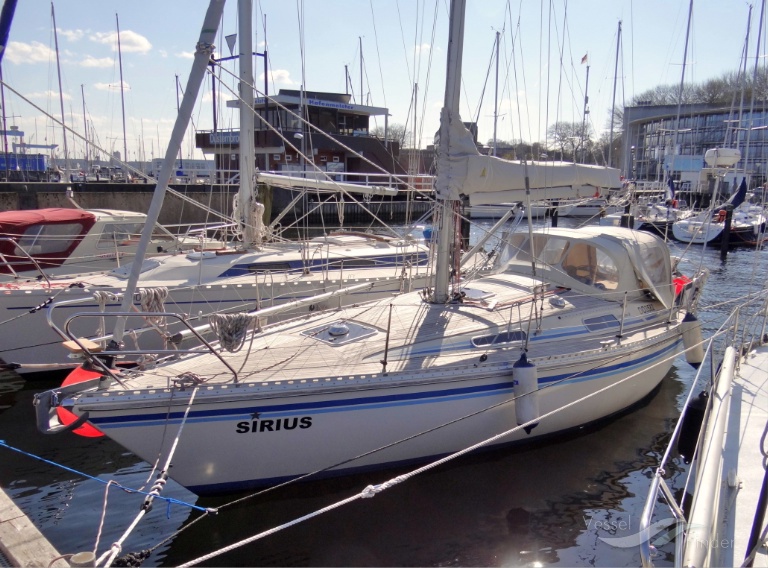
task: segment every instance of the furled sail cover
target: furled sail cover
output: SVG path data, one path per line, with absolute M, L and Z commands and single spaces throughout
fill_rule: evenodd
M 459 200 L 461 195 L 469 196 L 470 205 L 482 205 L 526 201 L 525 188 L 525 178 L 527 172 L 532 200 L 594 197 L 595 193 L 620 188 L 621 184 L 619 169 L 565 162 L 514 162 L 491 156 L 480 155 L 472 137 L 458 116 L 450 120 L 449 114 L 444 108 L 440 119 L 449 121 L 450 134 L 448 151 L 438 156 L 436 191 L 438 199 Z

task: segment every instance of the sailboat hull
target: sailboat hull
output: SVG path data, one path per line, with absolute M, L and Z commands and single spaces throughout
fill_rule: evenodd
M 172 477 L 198 494 L 228 491 L 268 484 L 314 472 L 326 477 L 411 463 L 456 452 L 517 426 L 511 374 L 513 360 L 502 366 L 446 369 L 432 373 L 342 377 L 326 382 L 298 381 L 206 387 L 198 391 L 186 420 L 182 418 L 193 389 L 176 393 L 170 408 L 166 393 L 143 390 L 110 396 L 100 393 L 78 399 L 75 412 L 89 412 L 91 422 L 120 444 L 150 462 L 166 451 L 179 430 L 184 428 L 173 461 Z M 554 363 L 539 362 L 539 405 L 541 418 L 529 435 L 521 427 L 489 443 L 486 447 L 524 442 L 578 427 L 621 411 L 647 396 L 665 376 L 681 341 L 676 328 L 658 331 L 663 337 L 650 338 L 651 350 L 618 346 L 564 357 Z

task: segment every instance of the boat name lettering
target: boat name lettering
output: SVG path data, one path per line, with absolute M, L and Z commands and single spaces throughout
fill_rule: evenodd
M 255 419 L 251 421 L 242 421 L 237 423 L 236 428 L 237 433 L 275 432 L 283 430 L 306 429 L 312 427 L 312 417 L 294 417 L 292 418 L 262 419 Z
M 653 311 L 653 306 L 650 304 L 645 304 L 638 307 L 638 311 L 642 314 L 644 314 L 649 313 Z

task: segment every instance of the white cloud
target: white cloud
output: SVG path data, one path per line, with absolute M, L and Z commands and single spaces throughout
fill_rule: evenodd
M 96 68 L 106 68 L 114 66 L 114 59 L 109 57 L 101 58 L 95 58 L 87 54 L 83 59 L 79 61 L 79 65 L 83 67 Z
M 291 78 L 289 70 L 279 69 L 272 69 L 269 71 L 271 79 L 271 82 L 273 82 L 277 85 L 282 85 L 289 86 L 295 84 Z M 259 78 L 263 83 L 264 75 L 262 72 L 259 77 Z
M 168 54 L 167 50 L 163 49 L 161 49 L 157 51 L 158 55 L 163 58 L 167 58 L 168 56 Z
M 31 98 L 29 99 L 46 100 L 52 98 L 59 100 L 59 93 L 56 91 L 49 90 L 45 91 L 39 92 L 34 92 L 26 94 L 26 97 Z M 62 98 L 65 100 L 70 100 L 73 98 L 67 93 L 62 93 Z
M 55 52 L 47 46 L 39 42 L 35 41 L 28 43 L 10 41 L 6 49 L 5 58 L 15 64 L 30 63 L 47 63 L 55 58 Z
M 84 35 L 84 31 L 80 29 L 70 30 L 65 30 L 57 27 L 57 33 L 72 42 L 80 40 Z
M 151 50 L 152 46 L 148 39 L 141 35 L 130 30 L 122 30 L 120 33 L 121 52 L 147 53 Z M 96 32 L 91 35 L 89 39 L 94 42 L 110 46 L 113 51 L 117 51 L 117 31 L 109 32 Z
M 414 50 L 415 54 L 419 55 L 423 53 L 428 53 L 431 49 L 431 44 L 425 44 L 427 43 L 416 46 L 415 46 Z
M 120 83 L 119 82 L 115 83 L 96 83 L 92 86 L 98 90 L 106 91 L 110 90 L 114 90 L 119 91 L 120 89 Z M 123 81 L 122 85 L 124 90 L 130 90 L 130 86 L 127 82 Z

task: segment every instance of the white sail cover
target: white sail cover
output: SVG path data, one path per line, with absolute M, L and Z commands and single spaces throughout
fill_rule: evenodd
M 438 155 L 438 172 L 447 172 L 441 183 L 436 183 L 437 199 L 459 200 L 461 195 L 468 196 L 470 205 L 490 205 L 526 200 L 525 179 L 527 173 L 532 200 L 547 199 L 582 198 L 593 197 L 597 191 L 621 188 L 619 169 L 565 162 L 514 162 L 491 156 L 480 155 L 471 135 L 458 117 L 450 117 L 450 148 L 447 156 Z

